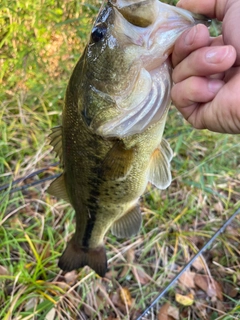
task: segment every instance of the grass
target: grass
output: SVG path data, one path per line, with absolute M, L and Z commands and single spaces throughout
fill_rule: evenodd
M 222 225 L 224 221 L 239 207 L 240 191 L 239 161 L 240 157 L 239 138 L 235 136 L 217 134 L 192 129 L 172 107 L 170 112 L 165 132 L 174 152 L 172 164 L 173 184 L 166 190 L 161 192 L 149 186 L 142 200 L 144 222 L 140 233 L 132 239 L 118 240 L 109 233 L 105 239 L 109 261 L 109 271 L 105 279 L 100 279 L 88 268 L 65 274 L 58 269 L 57 260 L 74 230 L 74 212 L 69 205 L 45 194 L 48 182 L 10 195 L 11 181 L 30 174 L 57 161 L 47 142 L 50 128 L 60 123 L 65 89 L 72 69 L 84 47 L 91 25 L 100 5 L 100 1 L 81 2 L 76 0 L 63 2 L 48 0 L 9 1 L 3 0 L 0 6 L 1 44 L 0 55 L 1 63 L 0 74 L 1 80 L 0 137 L 0 184 L 10 183 L 8 190 L 1 193 L 0 204 L 0 319 L 116 319 L 135 319 L 188 261 Z M 221 287 L 210 292 L 204 289 L 204 280 L 200 277 L 202 288 L 194 282 L 192 288 L 181 282 L 171 289 L 145 319 L 161 319 L 159 310 L 169 302 L 180 319 L 238 319 L 240 315 L 240 250 L 239 246 L 240 218 L 236 219 L 205 253 L 202 261 L 191 268 L 192 275 L 208 275 Z M 190 307 L 177 302 L 176 292 L 185 296 L 192 293 L 194 302 Z M 49 167 L 46 171 L 24 182 L 29 183 L 58 172 L 57 167 Z M 214 25 L 212 32 L 218 32 L 218 25 Z

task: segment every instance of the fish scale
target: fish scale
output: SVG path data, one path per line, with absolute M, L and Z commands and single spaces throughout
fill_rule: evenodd
M 79 61 L 74 69 L 68 84 L 62 118 L 62 126 L 55 128 L 50 136 L 52 145 L 63 165 L 63 174 L 53 182 L 46 191 L 67 201 L 74 207 L 76 219 L 76 230 L 59 261 L 59 267 L 65 271 L 70 271 L 88 265 L 102 277 L 107 272 L 107 258 L 104 246 L 104 236 L 110 230 L 118 238 L 131 237 L 139 231 L 142 221 L 139 200 L 149 182 L 160 189 L 166 189 L 171 183 L 170 163 L 173 153 L 167 141 L 162 137 L 170 103 L 170 91 L 172 84 L 169 58 L 175 41 L 182 32 L 205 18 L 194 15 L 187 11 L 164 4 L 156 0 L 116 0 L 106 2 L 101 9 L 92 30 L 92 35 Z

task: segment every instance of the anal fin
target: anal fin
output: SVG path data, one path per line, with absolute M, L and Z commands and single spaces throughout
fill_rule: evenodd
M 155 149 L 151 157 L 151 161 L 149 171 L 149 182 L 150 182 L 158 188 L 161 189 L 166 189 L 170 184 L 172 179 L 170 167 L 170 162 L 173 156 L 173 153 L 171 148 L 168 142 L 164 139 L 162 139 L 162 141 L 159 147 Z
M 59 260 L 58 266 L 64 271 L 70 271 L 81 268 L 87 265 L 93 269 L 99 276 L 104 277 L 107 270 L 107 259 L 105 250 L 104 246 L 100 246 L 97 248 L 87 248 L 77 245 L 73 237 L 68 244 L 64 252 Z
M 137 205 L 125 213 L 126 214 L 112 224 L 111 230 L 112 234 L 119 238 L 131 237 L 132 236 L 138 233 L 142 223 L 142 217 L 139 205 Z
M 127 175 L 130 171 L 132 166 L 132 162 L 134 155 L 134 150 L 133 148 L 129 149 L 125 149 L 122 141 L 117 141 L 113 146 L 112 148 L 107 154 L 103 162 L 103 175 L 107 178 L 112 180 L 119 179 L 126 177 Z
M 67 192 L 64 177 L 64 173 L 63 173 L 56 179 L 51 183 L 47 190 L 47 194 L 48 193 L 58 198 L 60 198 L 66 201 L 66 202 L 70 202 Z

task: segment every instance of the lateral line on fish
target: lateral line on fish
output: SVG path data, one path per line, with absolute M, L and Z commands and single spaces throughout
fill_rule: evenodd
M 92 231 L 93 231 L 96 220 L 96 216 L 99 209 L 99 206 L 97 200 L 100 194 L 100 190 L 101 182 L 102 182 L 99 176 L 101 176 L 102 170 L 100 165 L 100 169 L 99 166 L 93 170 L 96 171 L 98 175 L 96 179 L 90 178 L 89 185 L 92 185 L 92 187 L 89 194 L 90 194 L 86 201 L 87 204 L 88 216 L 86 227 L 83 237 L 82 241 L 82 245 L 86 247 L 89 247 L 89 242 L 91 238 Z

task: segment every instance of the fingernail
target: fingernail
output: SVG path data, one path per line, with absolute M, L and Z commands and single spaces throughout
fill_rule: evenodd
M 225 47 L 217 47 L 208 51 L 206 54 L 206 61 L 210 63 L 214 63 L 214 64 L 222 62 L 228 54 L 229 52 L 229 47 L 227 46 Z
M 208 88 L 210 92 L 216 93 L 223 87 L 224 83 L 223 81 L 216 80 L 212 80 L 208 82 Z
M 197 27 L 199 26 L 195 26 L 186 34 L 185 39 L 185 41 L 184 39 L 186 45 L 192 45 L 194 41 L 197 31 Z

